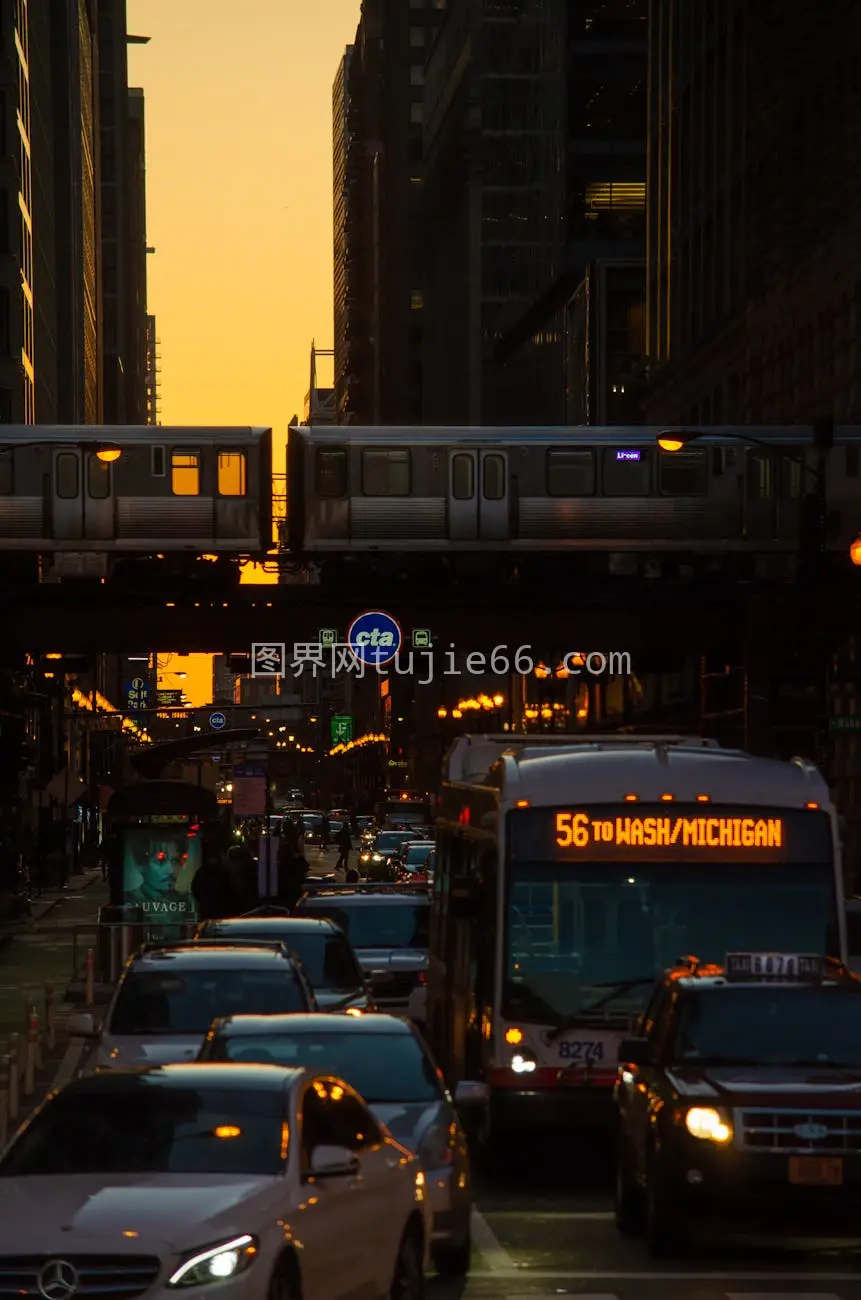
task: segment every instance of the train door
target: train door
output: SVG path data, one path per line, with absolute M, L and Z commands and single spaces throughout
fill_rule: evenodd
M 98 540 L 110 540 L 113 536 L 112 470 L 110 464 L 102 463 L 94 453 L 65 448 L 54 452 L 52 486 L 53 538 L 59 541 Z
M 63 449 L 54 452 L 52 491 L 53 536 L 55 540 L 81 540 L 84 535 L 84 504 L 82 479 L 83 455 L 79 449 Z
M 449 453 L 449 540 L 454 542 L 507 540 L 509 534 L 510 508 L 510 491 L 508 457 L 506 452 L 467 449 Z

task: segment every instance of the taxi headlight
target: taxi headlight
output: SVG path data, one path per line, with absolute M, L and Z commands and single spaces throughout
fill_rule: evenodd
M 383 861 L 383 855 L 375 852 L 372 856 L 372 860 L 376 862 Z
M 732 1138 L 732 1128 L 728 1121 L 718 1110 L 708 1107 L 696 1107 L 688 1110 L 685 1116 L 685 1125 L 689 1133 L 695 1138 L 724 1144 Z
M 246 1234 L 195 1252 L 172 1274 L 168 1281 L 169 1287 L 205 1286 L 219 1281 L 231 1279 L 249 1267 L 257 1255 L 257 1243 L 254 1237 Z

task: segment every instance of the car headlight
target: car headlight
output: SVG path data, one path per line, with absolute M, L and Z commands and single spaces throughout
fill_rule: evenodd
M 246 1234 L 195 1252 L 169 1278 L 168 1285 L 172 1287 L 201 1286 L 232 1278 L 249 1267 L 257 1255 L 257 1243 L 254 1237 Z
M 361 861 L 365 862 L 371 859 L 371 855 L 368 851 L 361 853 Z
M 687 1130 L 693 1137 L 722 1144 L 730 1140 L 732 1136 L 732 1127 L 725 1117 L 716 1109 L 709 1107 L 695 1107 L 688 1110 L 685 1115 L 685 1126 Z
M 377 852 L 372 855 L 372 861 L 378 862 L 383 861 L 383 856 Z

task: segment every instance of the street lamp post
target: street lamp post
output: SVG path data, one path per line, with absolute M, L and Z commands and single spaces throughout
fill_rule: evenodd
M 812 440 L 816 453 L 816 465 L 810 466 L 803 456 L 796 455 L 776 444 L 749 434 L 721 431 L 721 437 L 763 449 L 782 460 L 799 465 L 812 490 L 806 494 L 802 503 L 801 535 L 799 539 L 800 558 L 815 595 L 816 609 L 811 611 L 811 622 L 817 642 L 814 669 L 817 699 L 815 732 L 816 760 L 823 767 L 826 763 L 829 732 L 831 647 L 828 642 L 828 595 L 824 580 L 824 566 L 828 535 L 827 465 L 834 438 L 834 420 L 830 417 L 823 417 L 812 424 Z M 676 453 L 704 436 L 702 431 L 667 430 L 657 435 L 656 441 L 661 450 L 670 454 Z M 861 546 L 854 542 L 849 554 L 853 563 L 861 563 Z M 857 561 L 854 551 L 860 552 Z

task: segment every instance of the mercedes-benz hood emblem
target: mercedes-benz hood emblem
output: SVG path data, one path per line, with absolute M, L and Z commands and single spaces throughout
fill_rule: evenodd
M 79 1278 L 77 1270 L 67 1261 L 60 1259 L 52 1259 L 45 1264 L 38 1275 L 38 1286 L 39 1294 L 46 1300 L 69 1300 L 77 1294 L 79 1286 Z

